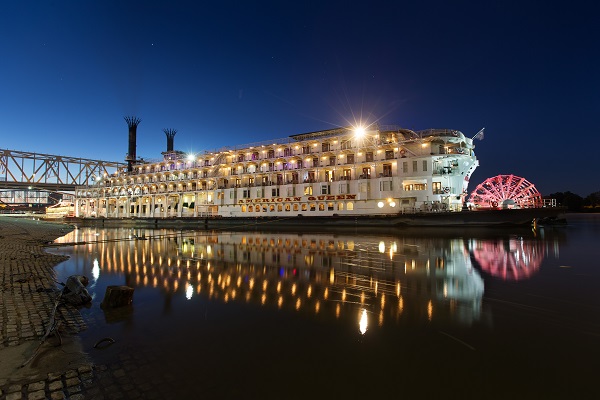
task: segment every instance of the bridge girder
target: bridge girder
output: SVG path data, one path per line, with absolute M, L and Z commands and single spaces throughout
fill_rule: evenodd
M 20 190 L 29 188 L 52 191 L 74 191 L 76 186 L 84 186 L 94 184 L 93 177 L 108 175 L 127 165 L 121 162 L 105 161 L 58 155 L 54 155 L 14 150 L 0 149 L 0 189 Z

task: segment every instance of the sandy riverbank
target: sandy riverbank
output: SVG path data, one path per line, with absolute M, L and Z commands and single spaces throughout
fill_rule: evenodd
M 65 224 L 40 221 L 29 219 L 0 216 L 0 399 L 5 396 L 17 398 L 15 391 L 17 387 L 23 387 L 23 394 L 27 394 L 27 388 L 34 382 L 49 394 L 49 384 L 43 384 L 53 376 L 60 377 L 64 372 L 89 365 L 86 355 L 82 351 L 76 334 L 86 327 L 77 309 L 69 306 L 58 306 L 57 318 L 60 322 L 58 329 L 63 345 L 58 345 L 60 339 L 56 336 L 50 337 L 39 349 L 34 358 L 23 367 L 21 366 L 35 354 L 49 324 L 55 304 L 56 293 L 51 290 L 58 287 L 55 278 L 54 267 L 66 258 L 44 252 L 44 244 L 70 232 L 75 227 Z

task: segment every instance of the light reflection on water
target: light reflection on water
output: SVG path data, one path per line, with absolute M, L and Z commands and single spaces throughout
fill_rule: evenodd
M 222 232 L 218 233 L 131 229 L 98 229 L 81 228 L 60 239 L 57 243 L 84 243 L 74 247 L 72 257 L 93 260 L 91 271 L 68 271 L 92 276 L 91 291 L 100 299 L 107 285 L 96 284 L 109 276 L 111 282 L 138 288 L 150 287 L 170 296 L 183 296 L 190 301 L 194 295 L 204 294 L 211 300 L 223 302 L 241 301 L 275 305 L 279 307 L 338 316 L 346 312 L 353 312 L 358 307 L 378 317 L 379 325 L 419 317 L 425 312 L 427 320 L 439 319 L 469 324 L 479 318 L 484 287 L 480 274 L 473 266 L 468 243 L 463 238 L 435 239 L 424 237 L 376 238 L 323 234 L 299 235 L 295 234 Z M 485 249 L 485 245 L 475 240 L 470 242 L 477 255 Z
M 599 309 L 575 283 L 582 269 L 557 267 L 574 263 L 561 256 L 572 252 L 564 233 L 523 231 L 470 233 L 425 231 L 391 235 L 315 234 L 79 228 L 56 242 L 80 244 L 53 250 L 72 257 L 55 268 L 60 282 L 73 273 L 89 276 L 94 305 L 81 310 L 90 328 L 81 335 L 88 349 L 101 337 L 111 336 L 118 342 L 103 352 L 89 351 L 98 362 L 109 363 L 122 354 L 144 355 L 141 361 L 151 367 L 145 379 L 158 382 L 165 375 L 187 395 L 200 377 L 211 384 L 200 392 L 208 396 L 231 398 L 246 397 L 277 398 L 320 397 L 324 394 L 355 397 L 397 393 L 399 384 L 405 391 L 441 394 L 448 390 L 463 390 L 467 374 L 472 397 L 487 389 L 488 376 L 502 374 L 509 368 L 518 376 L 527 376 L 530 382 L 517 382 L 494 388 L 495 397 L 517 393 L 540 395 L 540 386 L 551 374 L 561 374 L 562 380 L 574 381 L 583 371 L 567 367 L 576 347 L 589 345 L 589 337 L 580 338 L 581 331 L 600 335 L 587 319 L 579 317 L 570 303 L 588 315 Z M 125 313 L 104 313 L 98 306 L 108 285 L 127 285 L 135 288 L 133 308 Z M 431 367 L 446 371 L 436 378 L 440 386 L 430 388 Z M 310 385 L 293 385 L 288 374 L 312 379 Z M 579 253 L 594 246 L 574 234 Z M 363 393 L 350 384 L 361 379 L 371 382 Z M 568 350 L 555 346 L 570 337 L 573 341 Z M 553 346 L 552 355 L 543 349 Z

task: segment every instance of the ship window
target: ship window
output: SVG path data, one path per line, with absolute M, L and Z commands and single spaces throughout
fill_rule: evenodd
M 417 172 L 417 162 L 415 159 L 413 162 L 412 168 L 413 172 Z
M 250 196 L 250 190 L 248 189 L 244 189 L 242 195 L 243 198 L 249 198 Z
M 326 195 L 330 194 L 330 185 L 322 185 L 321 188 L 321 193 L 322 195 Z
M 442 192 L 441 186 L 441 182 L 432 182 L 432 188 L 433 194 L 441 194 Z
M 330 151 L 330 144 L 328 143 L 322 143 L 322 152 Z
M 385 158 L 388 159 L 393 159 L 394 157 L 394 151 L 392 150 L 386 150 L 385 154 Z
M 311 195 L 313 194 L 313 190 L 311 189 L 313 189 L 311 185 L 307 186 L 305 186 L 304 189 L 304 195 Z
M 279 188 L 272 188 L 272 197 L 276 197 L 279 196 Z
M 348 202 L 347 205 L 346 209 L 349 211 L 352 211 L 353 209 L 353 202 Z
M 254 210 L 253 206 L 248 206 L 248 212 L 253 212 Z
M 255 211 L 256 213 L 257 211 L 257 213 L 261 211 L 261 207 L 260 206 L 256 206 Z
M 328 209 L 329 211 L 333 211 L 334 209 L 334 204 L 333 202 L 329 202 L 328 204 L 327 202 Z
M 267 206 L 265 205 L 262 206 L 262 211 L 265 212 L 269 211 L 268 210 Z
M 426 190 L 426 184 L 408 184 L 404 185 L 404 191 L 421 190 Z
M 339 193 L 342 194 L 349 193 L 349 185 L 347 183 L 343 183 L 339 185 Z
M 275 210 L 275 206 L 274 205 L 270 205 L 269 207 L 269 211 L 272 212 L 276 211 Z
M 383 176 L 392 176 L 392 165 L 390 164 L 383 164 Z
M 293 204 L 293 211 L 298 211 L 298 204 Z
M 316 205 L 315 203 L 311 203 L 310 206 L 310 211 L 316 211 Z
M 354 163 L 354 154 L 348 154 L 346 158 L 346 163 L 350 164 Z
M 307 204 L 302 204 L 302 211 L 307 211 Z
M 362 193 L 368 193 L 369 191 L 369 183 L 367 182 L 363 182 L 359 183 L 359 192 Z
M 338 205 L 338 210 L 343 210 L 344 208 L 344 204 L 343 202 L 339 202 Z
M 285 204 L 285 211 L 290 211 L 291 209 L 290 204 Z
M 424 173 L 426 170 L 427 172 L 427 160 L 423 160 L 422 165 Z
M 392 189 L 392 181 L 383 181 L 381 182 L 380 183 L 380 190 L 383 191 L 391 191 Z
M 408 173 L 408 165 L 407 161 L 404 161 L 402 165 L 402 172 L 404 173 Z
M 283 209 L 282 205 L 280 204 L 278 204 L 277 207 L 277 211 L 282 211 Z
M 242 212 L 246 212 L 246 207 L 244 204 L 241 208 Z
M 325 210 L 325 206 L 324 203 L 319 203 L 319 211 L 323 211 Z

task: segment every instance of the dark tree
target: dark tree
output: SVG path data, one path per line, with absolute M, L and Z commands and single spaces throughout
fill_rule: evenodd
M 581 211 L 583 207 L 584 203 L 584 199 L 580 196 L 574 193 L 569 191 L 565 192 L 559 192 L 551 194 L 545 197 L 556 199 L 559 206 L 566 207 L 568 211 L 572 211 L 574 212 Z

